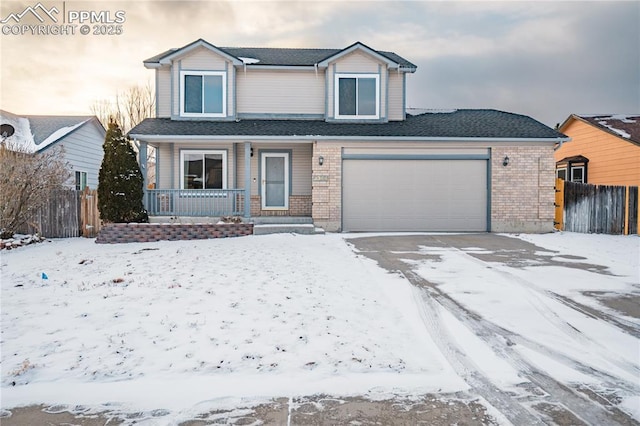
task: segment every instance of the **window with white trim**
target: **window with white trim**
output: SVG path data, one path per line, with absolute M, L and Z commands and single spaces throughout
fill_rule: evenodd
M 557 168 L 556 171 L 556 178 L 563 179 L 561 180 L 566 180 L 567 174 L 567 168 L 565 167 L 563 168 Z
M 227 189 L 227 152 L 222 150 L 182 150 L 180 153 L 180 189 Z
M 579 166 L 577 167 L 572 167 L 571 170 L 571 181 L 573 182 L 584 183 L 584 166 Z
M 352 119 L 378 119 L 380 115 L 379 74 L 335 74 L 335 118 Z
M 87 186 L 87 172 L 79 171 L 75 171 L 75 189 L 78 190 L 84 190 Z
M 181 116 L 190 117 L 226 117 L 226 72 L 210 71 L 180 71 L 180 112 Z

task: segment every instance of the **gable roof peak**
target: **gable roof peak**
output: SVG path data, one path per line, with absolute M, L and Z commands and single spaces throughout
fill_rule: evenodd
M 360 50 L 366 52 L 391 68 L 407 72 L 414 72 L 417 66 L 393 52 L 379 51 L 371 48 L 359 40 L 343 49 L 323 48 L 285 48 L 263 47 L 218 47 L 200 38 L 180 48 L 173 48 L 147 59 L 142 62 L 148 68 L 157 68 L 170 64 L 175 59 L 198 47 L 205 47 L 225 57 L 236 66 L 252 65 L 241 58 L 252 58 L 258 61 L 251 64 L 262 66 L 305 66 L 309 67 L 320 66 L 347 54 L 355 50 Z
M 562 132 L 572 121 L 577 120 L 586 123 L 598 129 L 636 145 L 640 145 L 640 113 L 634 113 L 630 114 L 572 114 L 563 122 L 559 128 Z

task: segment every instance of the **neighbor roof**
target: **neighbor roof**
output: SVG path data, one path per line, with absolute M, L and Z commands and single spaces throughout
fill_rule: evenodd
M 611 114 L 589 115 L 584 115 L 572 114 L 560 127 L 561 132 L 565 129 L 570 121 L 575 120 L 580 120 L 613 135 L 640 146 L 640 114 Z
M 105 132 L 104 128 L 99 122 L 95 116 L 62 116 L 40 115 L 17 115 L 0 109 L 0 124 L 8 124 L 14 127 L 15 133 L 8 139 L 18 143 L 23 148 L 31 152 L 39 151 L 58 141 L 71 133 L 89 121 L 95 120 L 97 126 Z
M 207 46 L 211 46 L 232 56 L 239 59 L 243 58 L 256 59 L 258 62 L 246 62 L 250 65 L 283 66 L 313 66 L 346 50 L 356 45 L 361 45 L 364 49 L 369 49 L 400 65 L 401 67 L 411 69 L 417 69 L 416 65 L 396 54 L 392 52 L 380 51 L 372 49 L 361 43 L 357 42 L 347 48 L 339 49 L 292 48 L 268 48 L 246 47 L 220 47 L 214 46 L 204 40 L 200 39 L 194 42 L 180 48 L 170 49 L 143 61 L 146 64 L 160 63 L 162 59 L 179 51 L 190 47 L 197 43 Z
M 55 139 L 60 139 L 84 123 L 95 117 L 91 116 L 56 116 L 34 115 L 23 116 L 29 120 L 32 134 L 36 145 L 39 145 L 55 133 L 60 131 L 58 137 Z
M 147 118 L 128 133 L 136 138 L 171 136 L 186 137 L 190 136 L 235 137 L 250 136 L 315 137 L 344 137 L 387 138 L 391 137 L 442 138 L 551 139 L 566 138 L 566 136 L 527 116 L 487 109 L 475 110 L 462 109 L 444 112 L 426 113 L 413 116 L 408 115 L 405 121 L 393 121 L 385 123 L 367 123 L 329 122 L 322 120 L 250 120 L 228 121 L 209 121 L 173 120 L 169 118 Z

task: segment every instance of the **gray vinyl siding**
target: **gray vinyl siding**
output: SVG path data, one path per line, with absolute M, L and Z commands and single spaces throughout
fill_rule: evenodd
M 389 76 L 388 101 L 389 105 L 388 110 L 388 119 L 391 121 L 398 121 L 404 119 L 403 106 L 403 73 L 400 73 L 394 70 L 389 70 Z
M 87 172 L 87 184 L 91 189 L 96 189 L 98 185 L 98 176 L 102 161 L 104 152 L 102 146 L 104 142 L 105 133 L 97 123 L 89 121 L 59 141 L 54 145 L 63 147 L 64 156 L 65 160 L 68 164 L 71 174 L 70 181 L 70 185 L 74 185 L 75 171 Z
M 250 70 L 238 69 L 236 76 L 237 82 L 237 114 L 307 114 L 324 115 L 324 89 L 325 79 L 324 72 L 306 71 L 284 71 Z
M 311 195 L 312 187 L 311 175 L 312 163 L 312 144 L 257 144 L 252 144 L 254 154 L 251 160 L 251 195 L 258 195 L 258 181 L 261 177 L 259 175 L 259 152 L 272 151 L 291 151 L 291 168 L 292 172 L 291 181 L 291 195 Z M 244 189 L 244 149 L 243 144 L 239 144 L 238 147 L 237 165 L 238 189 Z
M 156 69 L 157 79 L 156 95 L 157 109 L 157 114 L 158 118 L 167 118 L 171 116 L 171 70 L 168 68 Z
M 157 156 L 159 159 L 156 165 L 156 172 L 158 183 L 158 189 L 173 189 L 177 188 L 177 184 L 173 186 L 171 166 L 174 160 L 173 157 L 175 149 L 172 144 L 166 143 L 157 145 Z M 179 172 L 174 171 L 174 174 L 178 174 Z

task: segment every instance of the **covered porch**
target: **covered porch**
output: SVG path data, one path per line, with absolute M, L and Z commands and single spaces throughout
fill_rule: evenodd
M 245 222 L 258 217 L 312 217 L 311 184 L 313 147 L 310 142 L 303 143 L 248 141 L 238 142 L 193 140 L 195 141 L 153 141 L 152 145 L 156 151 L 155 176 L 150 182 L 147 161 L 150 141 L 139 141 L 139 160 L 145 181 L 144 204 L 151 218 L 169 217 L 175 221 L 185 218 L 213 219 L 227 216 L 242 217 Z

